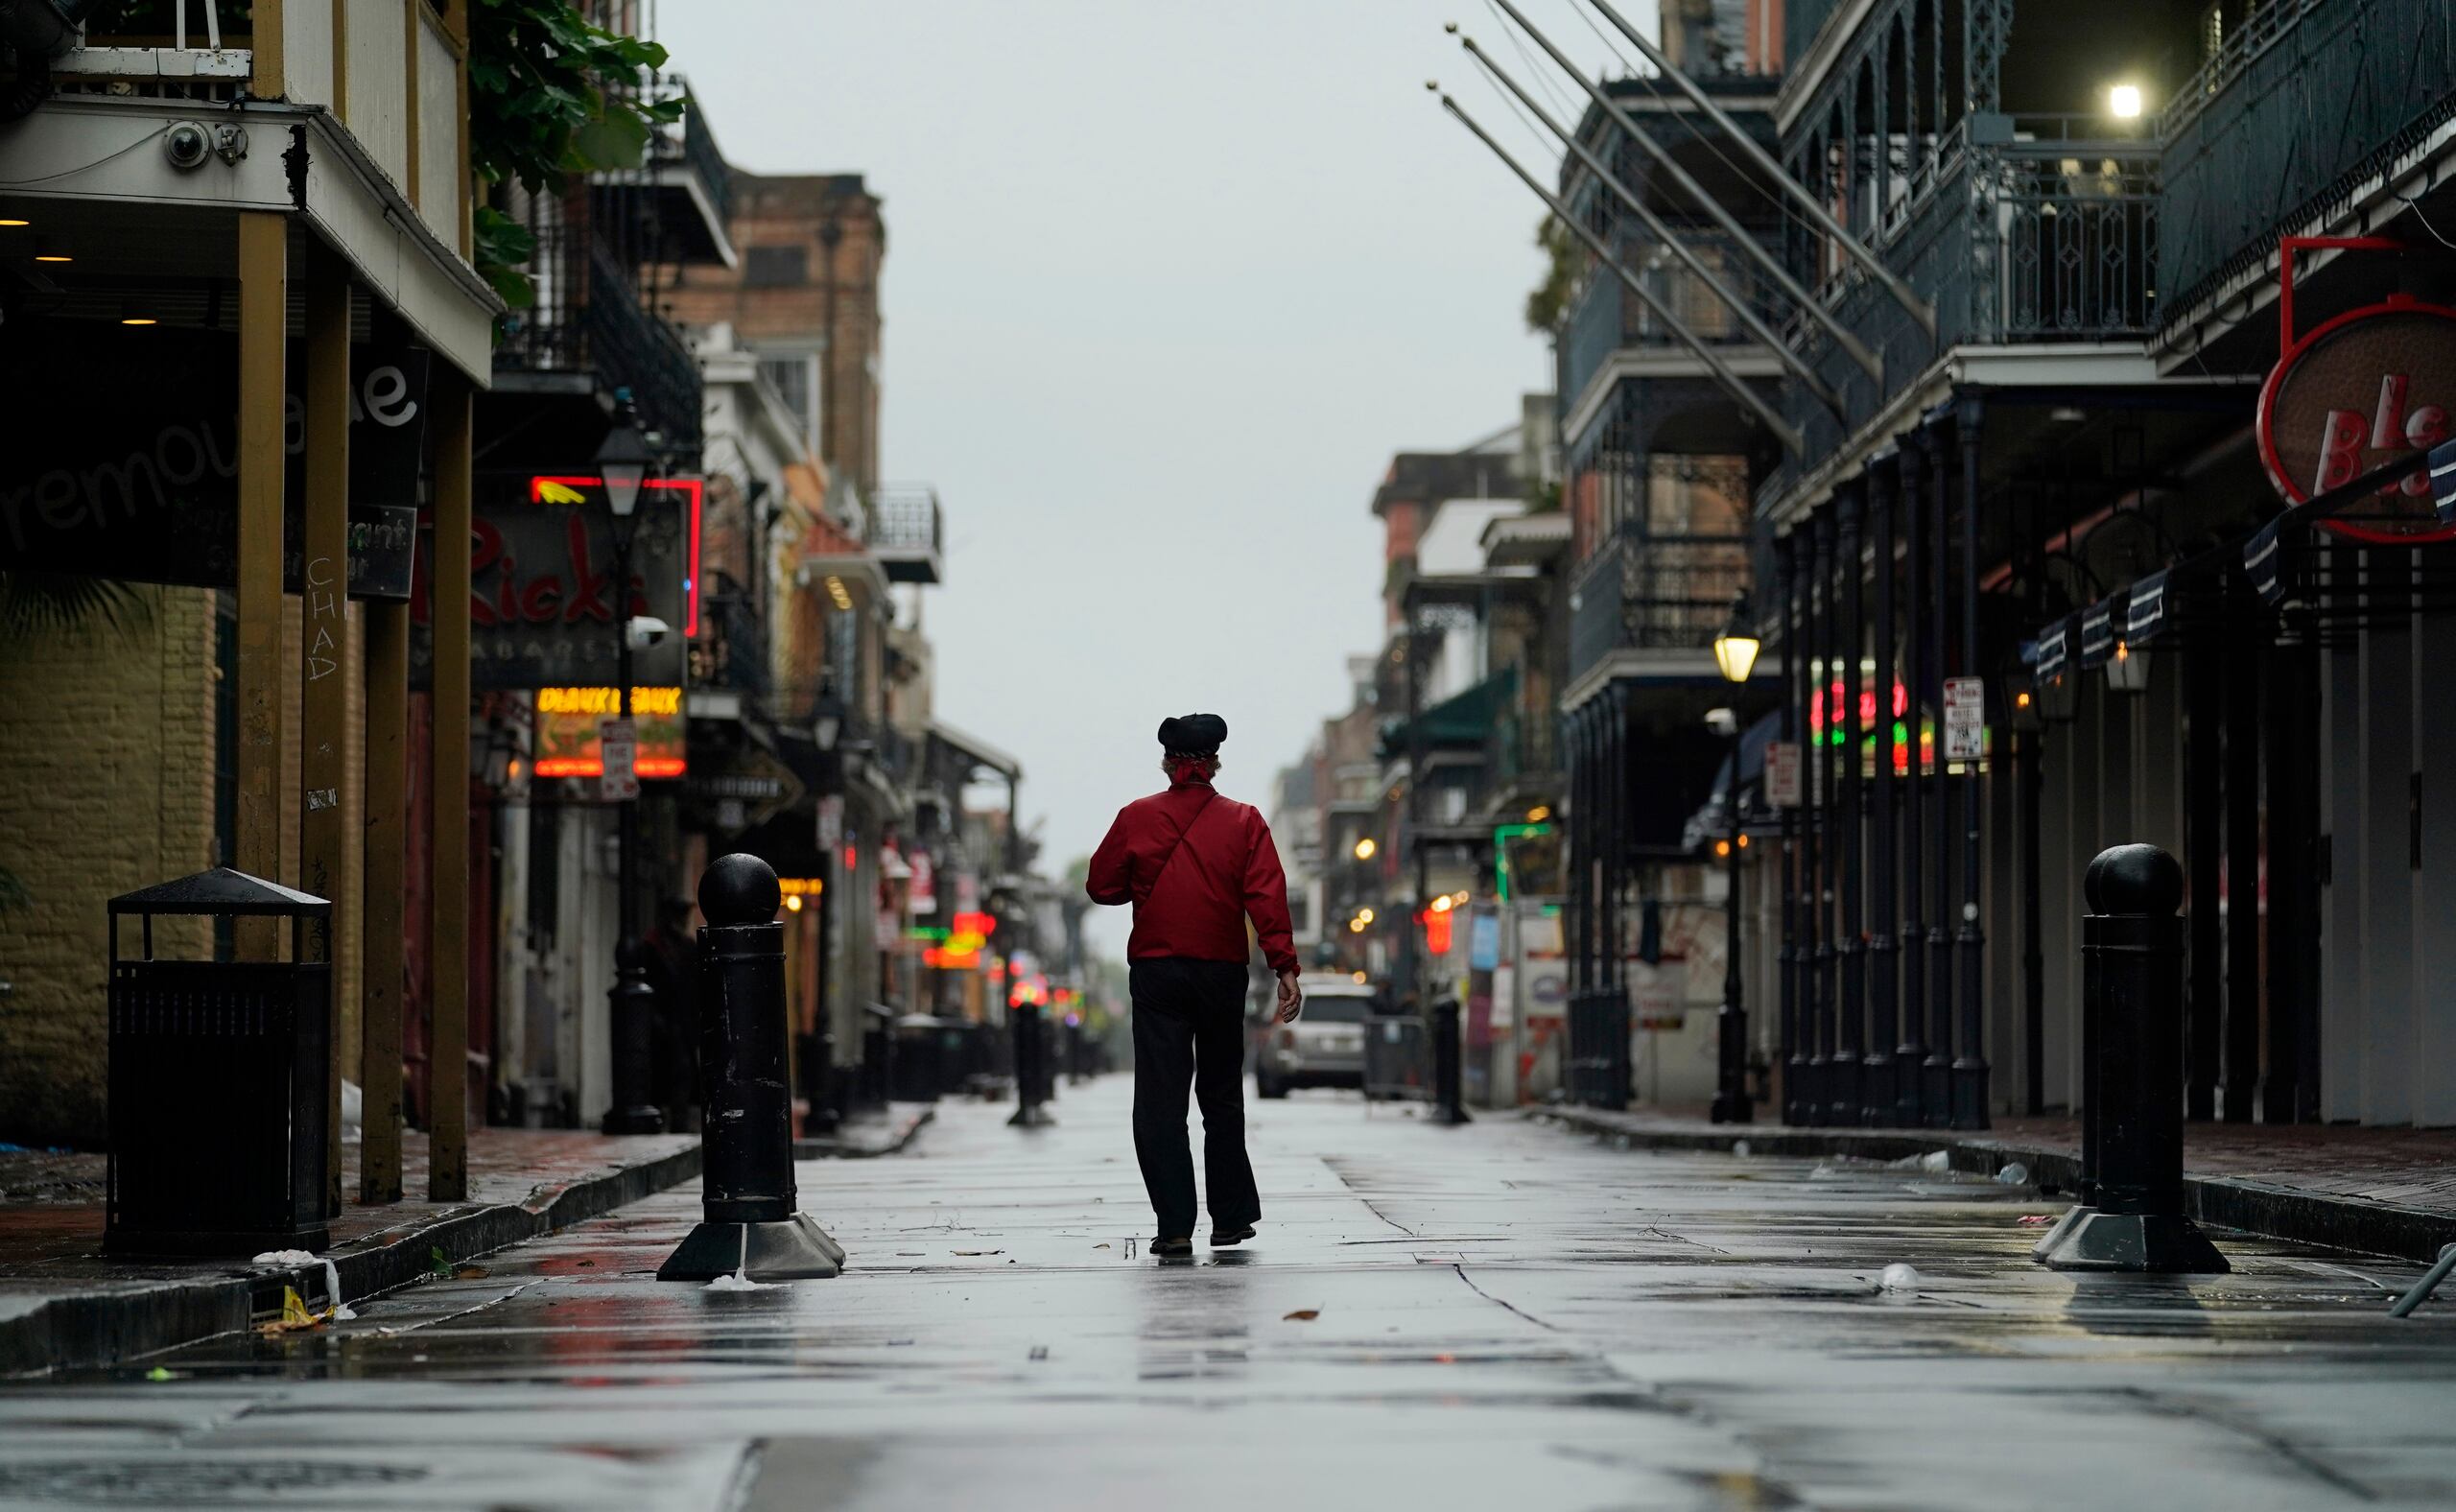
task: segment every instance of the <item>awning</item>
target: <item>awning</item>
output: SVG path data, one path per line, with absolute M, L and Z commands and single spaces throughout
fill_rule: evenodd
M 1386 756 L 1409 749 L 1419 741 L 1429 746 L 1482 746 L 1516 697 L 1519 672 L 1514 665 L 1454 696 L 1418 713 L 1412 721 L 1402 718 L 1383 722 L 1381 748 Z

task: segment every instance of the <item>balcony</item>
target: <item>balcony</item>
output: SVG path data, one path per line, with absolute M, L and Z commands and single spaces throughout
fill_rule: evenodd
M 681 103 L 684 110 L 679 124 L 659 129 L 650 138 L 645 160 L 639 169 L 602 172 L 594 176 L 595 186 L 632 203 L 643 223 L 654 226 L 660 245 L 652 250 L 650 261 L 738 266 L 738 255 L 728 234 L 734 201 L 731 175 L 713 135 L 703 104 L 681 76 L 666 76 L 640 92 L 649 101 Z
M 500 386 L 515 390 L 553 386 L 553 378 L 573 379 L 582 391 L 629 389 L 644 426 L 660 434 L 669 451 L 696 454 L 700 444 L 702 386 L 698 366 L 673 327 L 643 306 L 630 273 L 585 219 L 570 220 L 550 206 L 531 218 L 538 248 L 529 266 L 537 290 L 535 305 L 508 317 L 493 361 Z
M 1573 301 L 1560 352 L 1562 394 L 1574 408 L 1597 376 L 1621 352 L 1638 347 L 1659 359 L 1645 366 L 1664 375 L 1702 375 L 1706 370 L 1663 320 L 1610 270 L 1596 267 Z M 1736 362 L 1752 349 L 1751 338 L 1732 310 L 1704 279 L 1667 252 L 1633 238 L 1621 241 L 1623 261 L 1651 295 L 1691 332 Z M 1726 235 L 1711 230 L 1683 229 L 1683 239 L 1716 277 L 1770 324 L 1780 329 L 1769 291 L 1748 257 Z
M 67 52 L 50 61 L 55 87 L 63 94 L 166 96 L 203 100 L 240 99 L 253 73 L 253 25 L 251 8 L 235 0 L 133 0 L 118 7 L 106 7 Z
M 2156 280 L 2171 318 L 2264 266 L 2281 228 L 2300 234 L 2399 154 L 2411 151 L 2456 114 L 2448 80 L 2456 75 L 2456 37 L 2444 0 L 2275 0 L 2254 10 L 2168 104 L 2161 121 L 2166 222 Z
M 1572 684 L 1619 650 L 1683 653 L 1665 659 L 1685 665 L 1693 660 L 1712 673 L 1712 641 L 1729 621 L 1734 597 L 1749 582 L 1751 537 L 1745 534 L 1649 535 L 1629 527 L 1609 539 L 1576 571 L 1570 596 L 1569 676 Z
M 942 508 L 931 484 L 882 484 L 871 498 L 871 527 L 867 543 L 890 581 L 934 585 L 942 581 L 943 532 Z
M 1983 115 L 1967 117 L 1948 133 L 1925 167 L 1888 180 L 1902 191 L 1877 215 L 1862 215 L 1858 224 L 1896 273 L 1933 300 L 1938 329 L 1934 343 L 1854 265 L 1832 258 L 1821 295 L 1845 325 L 1884 359 L 1887 380 L 1875 382 L 1809 320 L 1794 318 L 1792 341 L 1845 401 L 1847 427 L 1794 385 L 1786 404 L 1813 457 L 1832 452 L 1942 352 L 1954 346 L 2141 342 L 2155 331 L 2159 310 L 2157 272 L 2162 226 L 2159 152 L 2154 141 L 2088 135 L 2090 117 Z

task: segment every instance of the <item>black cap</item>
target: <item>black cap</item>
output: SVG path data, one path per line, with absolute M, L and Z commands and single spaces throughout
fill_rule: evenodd
M 1215 754 L 1229 733 L 1226 722 L 1220 716 L 1209 714 L 1193 714 L 1165 720 L 1158 730 L 1158 740 L 1168 751 L 1205 755 Z

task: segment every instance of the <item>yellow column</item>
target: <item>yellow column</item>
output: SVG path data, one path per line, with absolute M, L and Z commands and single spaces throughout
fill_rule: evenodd
M 467 1199 L 466 1140 L 467 1088 L 467 885 L 469 870 L 470 601 L 472 570 L 472 420 L 470 389 L 455 374 L 445 374 L 433 387 L 436 430 L 432 807 L 431 973 L 432 981 L 430 1201 L 460 1201 Z
M 236 716 L 234 863 L 240 870 L 275 881 L 281 876 L 279 778 L 283 749 L 284 674 L 282 652 L 285 354 L 287 218 L 279 213 L 240 212 L 238 216 L 239 319 L 238 498 L 235 585 Z M 242 920 L 235 935 L 242 959 L 275 959 L 281 932 L 269 920 Z
M 405 863 L 410 604 L 402 601 L 370 601 L 364 608 L 366 673 L 366 772 L 364 904 L 362 1075 L 364 1122 L 360 1201 L 370 1204 L 397 1203 L 403 1195 L 401 1125 L 406 867 Z
M 346 665 L 347 513 L 351 289 L 341 260 L 326 254 L 308 258 L 306 302 L 306 369 L 302 380 L 306 457 L 302 509 L 300 675 L 302 679 L 299 782 L 299 886 L 331 902 L 330 922 L 310 923 L 305 938 L 305 958 L 333 967 L 332 1039 L 334 1056 L 328 1081 L 327 1216 L 338 1217 L 342 1207 L 341 1071 L 339 941 L 346 936 L 344 873 L 347 844 L 342 801 L 346 738 L 348 669 Z

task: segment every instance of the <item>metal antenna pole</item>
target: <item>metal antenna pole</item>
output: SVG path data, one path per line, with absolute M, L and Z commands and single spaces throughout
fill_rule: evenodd
M 1698 206 L 1755 261 L 1758 267 L 1795 306 L 1824 328 L 1859 366 L 1880 382 L 1883 376 L 1883 361 L 1797 282 L 1785 267 L 1661 145 L 1648 135 L 1622 107 L 1592 81 L 1508 0 L 1494 2 L 1582 87 L 1603 112 L 1651 156 L 1665 176 Z
M 1770 176 L 1826 234 L 1831 237 L 1880 284 L 1933 340 L 1938 331 L 1933 306 L 1921 298 L 1856 237 L 1847 230 L 1807 188 L 1799 183 L 1649 39 L 1643 36 L 1606 0 L 1587 1 L 1618 30 L 1706 115 L 1730 135 L 1755 166 Z
M 1797 431 L 1681 320 L 1558 198 L 1549 192 L 1447 94 L 1441 94 L 1439 103 L 1499 157 L 1545 202 L 1561 224 L 1570 228 L 1681 343 L 1690 348 L 1728 394 L 1757 415 L 1794 456 L 1805 456 L 1805 442 Z
M 1770 328 L 1741 297 L 1724 282 L 1592 152 L 1469 37 L 1460 37 L 1463 48 L 1521 102 L 1627 207 L 1640 223 L 1724 304 L 1754 338 L 1766 346 L 1837 419 L 1849 420 L 1842 399 L 1811 366 L 1792 352 L 1783 337 Z

